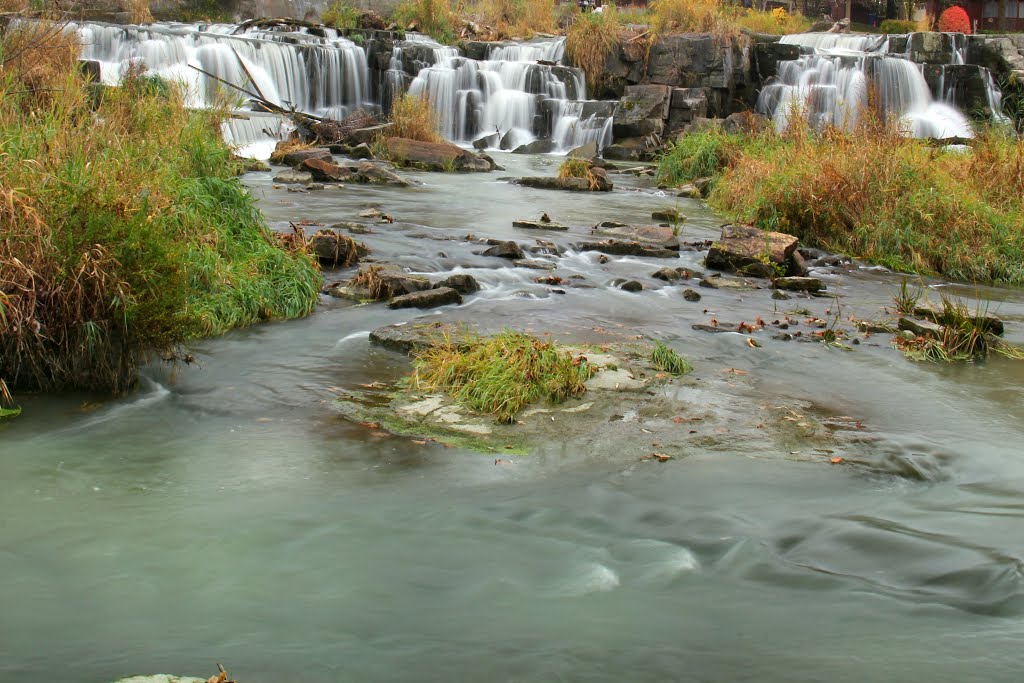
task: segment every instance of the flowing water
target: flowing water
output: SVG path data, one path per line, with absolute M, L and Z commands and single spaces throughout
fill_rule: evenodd
M 370 681 L 1019 681 L 1024 632 L 1024 364 L 1001 360 L 952 367 L 911 363 L 889 347 L 886 334 L 864 339 L 850 351 L 759 335 L 761 349 L 746 345 L 746 335 L 695 332 L 692 323 L 804 314 L 879 316 L 900 278 L 873 268 L 819 272 L 837 298 L 773 301 L 767 291 L 700 290 L 705 299 L 689 304 L 674 287 L 648 277 L 665 262 L 567 251 L 556 273 L 585 277 L 562 295 L 532 281 L 538 273 L 478 255 L 467 235 L 572 243 L 603 218 L 643 223 L 653 209 L 676 206 L 689 216 L 683 239 L 715 236 L 719 220 L 696 201 L 663 197 L 646 182 L 615 176 L 617 191 L 593 197 L 509 186 L 494 174 L 412 174 L 420 188 L 355 187 L 298 194 L 274 188 L 267 173 L 245 177 L 271 222 L 352 220 L 373 204 L 397 218 L 362 237 L 378 257 L 433 275 L 470 271 L 484 287 L 462 306 L 423 313 L 329 299 L 305 320 L 262 325 L 195 344 L 192 366 L 147 366 L 139 391 L 115 400 L 83 395 L 23 397 L 24 415 L 0 427 L 0 681 L 97 682 L 148 671 L 208 675 L 220 660 L 244 683 Z M 693 362 L 696 372 L 675 390 L 695 420 L 674 444 L 685 456 L 663 464 L 644 462 L 655 421 L 624 396 L 619 431 L 573 432 L 505 465 L 488 456 L 390 436 L 336 417 L 330 404 L 339 389 L 398 378 L 409 369 L 406 358 L 367 343 L 370 329 L 419 316 L 469 320 L 485 329 L 528 328 L 572 341 L 613 334 L 664 339 Z M 764 419 L 778 408 L 840 427 L 839 466 L 800 437 L 787 438 Z M 1006 322 L 1008 340 L 1024 344 L 1024 295 L 1019 291 L 929 285 L 931 290 L 986 296 Z M 549 157 L 496 154 L 510 175 L 553 173 L 557 161 Z M 543 210 L 574 227 L 569 233 L 524 233 L 510 222 Z M 612 286 L 621 277 L 637 277 L 647 289 L 634 295 Z M 685 252 L 670 265 L 700 268 L 699 253 Z

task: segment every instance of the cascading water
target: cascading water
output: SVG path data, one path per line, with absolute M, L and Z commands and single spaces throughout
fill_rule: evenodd
M 491 146 L 512 149 L 540 138 L 551 138 L 553 150 L 567 150 L 588 142 L 595 142 L 600 147 L 611 141 L 611 120 L 596 108 L 586 114 L 586 89 L 582 71 L 562 65 L 565 46 L 564 38 L 550 40 L 488 46 L 485 60 L 474 60 L 460 55 L 457 49 L 431 43 L 432 64 L 421 69 L 409 88 L 411 94 L 424 96 L 432 103 L 440 119 L 443 134 L 450 139 L 461 142 L 471 142 L 483 136 L 493 136 Z M 396 72 L 400 65 L 393 61 L 391 72 Z
M 949 138 L 974 136 L 968 119 L 952 105 L 934 99 L 919 65 L 902 57 L 885 54 L 888 48 L 888 39 L 876 36 L 810 33 L 782 37 L 781 42 L 799 45 L 807 51 L 796 60 L 780 62 L 776 82 L 765 87 L 758 100 L 757 110 L 772 116 L 778 129 L 785 129 L 795 111 L 802 114 L 816 127 L 833 126 L 848 130 L 856 126 L 859 116 L 869 105 L 869 88 L 875 91 L 880 116 L 894 118 L 902 128 L 915 137 Z
M 325 28 L 322 35 L 252 29 L 240 32 L 236 25 L 199 25 L 177 24 L 142 26 L 117 26 L 95 23 L 69 24 L 69 30 L 76 30 L 82 37 L 84 59 L 99 61 L 101 78 L 105 84 L 117 84 L 132 63 L 144 64 L 149 73 L 184 84 L 187 104 L 197 108 L 213 106 L 225 96 L 233 98 L 241 94 L 223 85 L 219 79 L 257 95 L 281 107 L 321 116 L 340 118 L 357 107 L 376 108 L 369 98 L 369 77 L 365 52 L 354 43 Z M 265 157 L 282 130 L 281 120 L 254 112 L 246 112 L 224 124 L 225 138 L 246 153 Z

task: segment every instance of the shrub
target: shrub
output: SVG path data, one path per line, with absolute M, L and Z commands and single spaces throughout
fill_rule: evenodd
M 890 34 L 903 34 L 915 32 L 919 30 L 917 21 L 909 20 L 888 19 L 881 22 L 879 30 L 883 33 Z
M 768 12 L 764 12 L 753 9 L 748 9 L 736 12 L 734 21 L 737 27 L 759 33 L 780 35 L 804 32 L 810 29 L 813 24 L 811 20 L 799 13 L 791 13 L 780 7 Z M 728 17 L 729 9 L 724 7 L 721 11 Z
M 956 6 L 951 6 L 942 12 L 939 17 L 938 24 L 939 31 L 946 32 L 957 32 L 967 34 L 971 34 L 971 22 L 966 12 L 962 7 Z
M 405 93 L 394 100 L 389 120 L 393 125 L 388 135 L 396 137 L 435 143 L 445 141 L 439 130 L 440 126 L 437 114 L 427 99 L 413 94 Z
M 598 88 L 604 73 L 606 59 L 620 44 L 621 25 L 619 21 L 618 14 L 613 5 L 609 5 L 602 13 L 580 13 L 566 32 L 566 55 L 571 63 L 585 71 L 588 88 L 593 92 Z
M 361 11 L 340 0 L 333 0 L 321 15 L 321 20 L 324 25 L 339 29 L 353 29 L 357 28 Z
M 445 391 L 457 401 L 474 410 L 494 415 L 498 422 L 510 423 L 523 407 L 540 399 L 557 403 L 585 392 L 585 383 L 597 370 L 582 356 L 573 356 L 549 341 L 543 341 L 522 333 L 507 331 L 493 337 L 454 341 L 448 339 L 417 354 L 409 386 L 416 390 Z
M 66 35 L 43 24 L 10 31 L 0 43 L 0 233 L 0 377 L 12 388 L 123 391 L 133 383 L 139 362 L 152 350 L 163 351 L 196 337 L 271 318 L 292 317 L 308 313 L 317 303 L 320 276 L 311 259 L 281 251 L 247 192 L 234 178 L 233 154 L 220 137 L 221 111 L 187 111 L 178 89 L 133 69 L 121 88 L 91 92 L 73 60 L 61 58 L 59 69 L 51 60 L 65 52 Z M 21 30 L 37 32 L 32 40 Z M 38 89 L 45 82 L 58 87 Z

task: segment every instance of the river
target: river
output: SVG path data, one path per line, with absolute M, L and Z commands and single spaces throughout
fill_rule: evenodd
M 130 674 L 162 672 L 208 676 L 221 661 L 241 683 L 373 681 L 1019 681 L 1024 641 L 1024 364 L 1001 359 L 953 367 L 912 363 L 876 334 L 850 350 L 760 335 L 761 348 L 747 346 L 746 335 L 697 333 L 690 325 L 714 317 L 735 322 L 806 307 L 818 315 L 878 317 L 897 289 L 901 278 L 872 268 L 821 274 L 837 299 L 773 301 L 769 291 L 704 290 L 699 304 L 647 276 L 665 263 L 623 256 L 601 265 L 595 253 L 567 253 L 557 272 L 581 274 L 592 288 L 566 288 L 564 296 L 532 281 L 537 271 L 500 267 L 464 236 L 573 241 L 601 219 L 648 223 L 651 209 L 677 205 L 687 215 L 683 239 L 713 238 L 720 220 L 696 201 L 659 196 L 648 179 L 615 177 L 615 193 L 583 196 L 525 189 L 498 180 L 502 176 L 555 172 L 558 157 L 495 155 L 509 171 L 477 175 L 407 174 L 426 183 L 414 189 L 352 187 L 300 194 L 273 187 L 269 173 L 244 178 L 276 229 L 294 220 L 340 222 L 375 204 L 397 219 L 360 238 L 381 258 L 434 274 L 458 269 L 476 275 L 484 290 L 459 307 L 423 313 L 329 299 L 305 320 L 262 325 L 195 344 L 192 366 L 147 366 L 139 390 L 117 401 L 83 395 L 23 397 L 24 415 L 0 428 L 0 682 L 104 683 Z M 501 465 L 491 456 L 396 437 L 338 418 L 330 402 L 345 387 L 395 379 L 409 369 L 406 357 L 368 344 L 369 330 L 422 315 L 467 320 L 487 329 L 525 328 L 573 341 L 610 333 L 665 339 L 697 367 L 678 392 L 708 419 L 677 445 L 686 455 L 663 464 L 639 461 L 651 448 L 641 418 L 610 433 L 571 433 Z M 930 290 L 985 296 L 1007 324 L 1007 340 L 1024 344 L 1024 292 L 933 284 Z M 829 449 L 759 424 L 776 407 L 809 416 L 841 436 Z M 511 228 L 512 218 L 536 217 L 543 210 L 574 227 L 570 234 L 535 234 Z M 642 280 L 647 290 L 633 295 L 612 286 L 624 276 Z M 700 269 L 700 253 L 684 253 L 676 264 Z

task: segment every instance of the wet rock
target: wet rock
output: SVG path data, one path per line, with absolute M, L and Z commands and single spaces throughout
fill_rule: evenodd
M 429 171 L 452 172 L 487 172 L 493 169 L 488 161 L 466 150 L 448 143 L 432 143 L 408 139 L 391 137 L 384 141 L 388 156 L 396 165 L 413 167 Z
M 367 143 L 362 143 L 351 148 L 348 152 L 348 156 L 355 159 L 373 159 L 374 157 L 372 151 Z
M 579 251 L 596 251 L 606 254 L 619 256 L 626 255 L 662 258 L 678 258 L 680 252 L 640 242 L 609 239 L 598 242 L 585 242 L 574 245 L 575 249 Z
M 679 223 L 686 220 L 686 216 L 681 213 L 678 209 L 673 208 L 657 210 L 652 212 L 652 219 L 672 223 Z
M 471 332 L 461 325 L 436 321 L 428 322 L 403 323 L 381 327 L 371 332 L 369 336 L 370 342 L 403 353 L 407 354 L 445 343 L 446 339 L 460 345 L 471 337 Z
M 764 277 L 774 274 L 774 265 L 786 268 L 791 254 L 796 250 L 799 240 L 794 236 L 782 233 L 767 231 L 750 226 L 727 225 L 722 228 L 721 237 L 711 247 L 706 258 L 706 265 L 717 270 L 735 271 L 743 274 Z
M 309 172 L 313 179 L 320 182 L 338 182 L 375 183 L 406 187 L 412 184 L 408 181 L 402 178 L 382 164 L 364 160 L 351 165 L 336 164 L 322 159 L 306 159 L 298 166 L 297 170 Z
M 524 177 L 512 180 L 513 184 L 539 189 L 561 190 L 575 192 L 587 192 L 598 191 L 607 192 L 613 190 L 613 183 L 605 177 L 595 175 L 596 181 L 596 186 L 592 188 L 590 180 L 583 178 L 533 177 Z
M 1002 320 L 994 316 L 987 314 L 972 317 L 975 325 L 985 332 L 1000 336 L 1004 335 L 1004 324 Z M 943 310 L 925 306 L 919 306 L 914 309 L 914 316 L 936 323 L 944 325 L 954 323 L 954 321 L 949 319 Z
M 493 134 L 485 135 L 472 142 L 474 149 L 481 150 L 492 148 L 496 148 L 500 145 L 501 137 L 498 133 L 491 133 Z
M 563 225 L 552 220 L 544 221 L 543 218 L 538 220 L 524 219 L 514 220 L 512 224 L 515 227 L 525 229 L 551 230 L 564 231 L 569 229 L 568 226 Z
M 786 293 L 779 290 L 774 290 L 772 293 L 772 299 L 777 300 L 787 300 L 791 299 L 790 295 L 786 294 Z
M 182 677 L 164 674 L 157 674 L 155 675 L 141 675 L 120 679 L 115 683 L 207 683 L 207 679 L 183 676 Z
M 300 172 L 293 170 L 288 170 L 280 172 L 272 178 L 273 183 L 290 184 L 309 184 L 313 179 L 312 175 L 307 172 Z
M 517 259 L 512 262 L 513 266 L 524 268 L 539 270 L 554 270 L 556 266 L 555 264 L 549 261 L 534 259 Z
M 362 223 L 344 221 L 330 225 L 330 229 L 336 231 L 344 230 L 352 234 L 372 234 L 373 231 Z
M 363 245 L 362 249 L 350 238 L 332 230 L 320 230 L 310 240 L 310 248 L 320 263 L 326 266 L 351 265 L 357 261 L 361 255 L 368 253 L 368 249 Z
M 606 146 L 602 151 L 602 155 L 606 159 L 622 161 L 653 161 L 660 149 L 660 145 L 652 142 L 653 136 L 634 137 L 617 140 L 615 144 Z
M 286 153 L 282 158 L 281 163 L 287 166 L 294 167 L 309 159 L 319 159 L 329 161 L 333 158 L 329 149 L 323 148 L 316 148 L 312 149 L 294 151 Z
M 737 280 L 729 278 L 713 277 L 708 277 L 703 279 L 699 283 L 700 287 L 715 289 L 735 289 L 739 290 L 754 289 L 758 289 L 759 287 L 743 280 Z
M 406 308 L 429 308 L 451 304 L 461 304 L 463 300 L 461 294 L 451 287 L 436 287 L 431 289 L 398 296 L 390 300 L 388 306 L 393 309 Z
M 683 291 L 683 296 L 686 301 L 693 302 L 697 302 L 701 300 L 701 295 L 697 292 L 690 288 L 688 288 Z
M 334 288 L 329 292 L 331 295 L 360 300 L 365 299 L 385 300 L 411 293 L 430 289 L 431 283 L 426 276 L 408 274 L 397 264 L 373 264 L 363 266 L 346 287 Z
M 672 228 L 660 226 L 635 226 L 621 225 L 614 227 L 600 227 L 607 224 L 600 224 L 594 228 L 598 235 L 638 242 L 647 243 L 666 249 L 679 250 L 678 238 Z
M 597 156 L 599 150 L 596 142 L 589 142 L 570 151 L 567 158 L 578 159 L 592 159 Z
M 394 125 L 390 123 L 386 123 L 355 130 L 348 137 L 351 143 L 355 145 L 366 143 L 372 143 L 377 137 L 387 134 Z
M 525 259 L 525 254 L 520 246 L 515 241 L 505 241 L 493 246 L 482 253 L 483 256 L 487 256 L 514 259 Z
M 901 317 L 898 322 L 898 329 L 912 333 L 916 337 L 924 337 L 936 339 L 942 337 L 942 326 L 933 323 L 918 321 L 908 317 Z
M 691 325 L 692 330 L 714 333 L 721 333 L 734 332 L 736 331 L 736 327 L 732 325 L 717 325 L 698 323 Z
M 676 196 L 679 197 L 694 199 L 699 199 L 703 198 L 703 193 L 692 183 L 688 183 L 676 188 Z
M 774 288 L 783 290 L 807 292 L 818 292 L 826 289 L 826 286 L 820 279 L 808 277 L 794 277 L 775 278 L 772 283 Z
M 809 273 L 809 268 L 804 258 L 799 249 L 791 254 L 789 263 L 788 274 L 789 276 L 806 277 Z
M 651 277 L 668 282 L 673 282 L 682 278 L 679 269 L 664 267 L 652 273 Z
M 638 292 L 643 290 L 643 284 L 635 280 L 631 280 L 621 284 L 619 287 L 621 289 L 628 292 Z
M 480 286 L 476 279 L 471 275 L 463 273 L 456 273 L 435 284 L 433 288 L 440 288 L 445 287 L 453 289 L 462 295 L 470 294 L 480 291 Z
M 672 88 L 665 85 L 637 85 L 627 86 L 613 117 L 613 134 L 615 138 L 638 137 L 654 134 L 660 135 L 664 129 L 664 120 L 668 118 Z
M 511 152 L 517 154 L 546 154 L 552 152 L 555 146 L 553 142 L 548 139 L 539 139 L 529 143 L 518 146 Z

